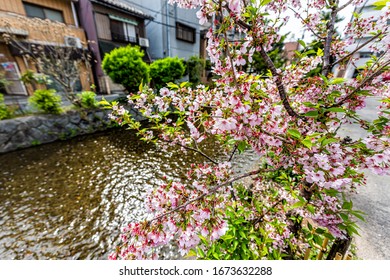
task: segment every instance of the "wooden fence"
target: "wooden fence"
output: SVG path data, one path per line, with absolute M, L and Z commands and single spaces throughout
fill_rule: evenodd
M 352 260 L 352 254 L 347 252 L 351 244 L 352 238 L 348 237 L 347 239 L 336 239 L 333 243 L 328 252 L 328 248 L 329 239 L 325 238 L 321 246 L 317 245 L 314 245 L 315 248 L 319 250 L 319 252 L 316 258 L 317 260 L 321 260 L 323 259 L 325 254 L 328 253 L 326 257 L 326 260 Z M 304 259 L 307 260 L 310 258 L 311 250 L 312 252 L 312 247 L 308 247 L 305 252 Z

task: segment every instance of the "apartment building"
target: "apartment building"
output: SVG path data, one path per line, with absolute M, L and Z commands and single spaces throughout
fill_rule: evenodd
M 180 8 L 176 5 L 170 5 L 167 0 L 122 0 L 152 16 L 154 20 L 148 20 L 145 24 L 148 37 L 150 42 L 150 46 L 148 50 L 152 60 L 168 57 L 176 57 L 187 59 L 194 55 L 199 56 L 202 48 L 204 53 L 204 39 L 201 35 L 203 27 L 199 24 L 199 20 L 196 15 L 197 10 L 193 9 L 186 9 Z
M 10 82 L 2 91 L 7 94 L 22 95 L 31 95 L 34 89 L 20 81 L 21 75 L 28 70 L 36 71 L 40 71 L 36 64 L 32 63 L 29 57 L 33 55 L 31 47 L 42 46 L 42 50 L 49 52 L 49 47 L 56 46 L 62 48 L 71 48 L 75 50 L 70 57 L 76 59 L 87 51 L 86 38 L 84 30 L 80 28 L 75 6 L 76 0 L 0 0 L 0 72 Z M 83 68 L 78 71 L 79 77 L 76 82 L 75 90 L 88 89 L 93 81 L 86 63 L 76 67 Z M 12 36 L 14 43 L 4 40 L 4 35 Z M 60 88 L 58 84 L 54 83 L 48 87 Z M 24 47 L 32 52 L 23 51 L 17 45 Z
M 144 58 L 147 62 L 151 60 L 148 54 L 149 40 L 146 35 L 145 24 L 145 20 L 149 21 L 153 19 L 149 14 L 141 10 L 122 0 L 78 0 L 76 8 L 80 21 L 80 25 L 85 29 L 89 44 L 89 47 L 93 56 L 93 72 L 97 85 L 99 91 L 107 93 L 117 90 L 122 90 L 121 86 L 113 83 L 109 77 L 105 75 L 101 67 L 101 63 L 104 55 L 115 48 L 128 45 L 137 45 L 141 47 L 146 54 Z

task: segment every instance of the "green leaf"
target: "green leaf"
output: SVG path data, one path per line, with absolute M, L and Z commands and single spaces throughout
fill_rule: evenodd
M 317 117 L 318 115 L 318 111 L 316 110 L 312 110 L 314 111 L 310 111 L 304 114 L 304 116 L 311 117 Z
M 345 83 L 344 82 L 347 80 L 343 78 L 333 78 L 335 79 L 331 79 L 329 82 L 329 84 L 333 85 Z
M 374 95 L 369 92 L 371 91 L 365 90 L 361 90 L 357 92 L 358 95 L 367 96 L 372 96 Z
M 204 252 L 203 251 L 200 247 L 197 247 L 197 254 L 202 258 L 206 257 L 205 256 Z
M 218 253 L 214 252 L 212 254 L 215 259 L 219 260 L 220 258 Z
M 323 50 L 320 48 L 317 50 L 317 56 L 318 56 L 322 57 L 324 54 Z
M 321 142 L 322 147 L 323 146 L 325 146 L 331 143 L 338 142 L 338 140 L 334 138 L 327 138 L 325 139 Z
M 365 221 L 365 218 L 361 215 L 364 214 L 363 212 L 359 211 L 351 211 L 350 213 L 359 219 L 363 221 Z
M 345 109 L 338 107 L 334 107 L 326 109 L 326 111 L 333 112 L 345 112 Z
M 305 139 L 301 141 L 302 144 L 308 148 L 311 149 L 313 145 L 311 141 L 312 140 L 306 139 Z
M 223 240 L 229 240 L 234 239 L 234 236 L 230 235 L 225 235 L 220 238 Z
M 293 137 L 299 139 L 302 137 L 299 131 L 294 129 L 288 129 L 287 132 L 289 134 Z
M 322 78 L 323 82 L 324 80 L 324 83 L 328 85 L 329 83 L 328 78 L 325 76 L 321 74 L 318 75 Z
M 247 239 L 247 237 L 243 231 L 239 231 L 239 235 L 244 239 Z
M 182 88 L 188 85 L 190 83 L 188 81 L 184 81 L 186 82 L 182 82 L 180 85 L 180 88 Z
M 351 210 L 353 205 L 352 201 L 345 201 L 342 206 L 343 209 Z
M 298 43 L 304 48 L 306 48 L 306 43 L 302 40 L 298 40 Z
M 260 3 L 261 6 L 264 6 L 270 3 L 272 1 L 270 0 L 262 0 Z
M 341 213 L 339 214 L 340 216 L 343 220 L 344 221 L 348 221 L 349 219 L 348 215 L 344 213 Z
M 315 232 L 319 234 L 323 234 L 327 231 L 321 228 L 316 228 Z
M 237 147 L 240 153 L 244 152 L 248 147 L 248 145 L 245 141 L 241 141 L 238 145 Z
M 305 205 L 307 203 L 304 201 L 300 201 L 298 202 L 297 202 L 291 206 L 291 209 L 293 209 L 301 207 Z
M 171 82 L 169 82 L 168 84 L 167 82 L 167 86 L 171 89 L 179 89 L 179 86 Z
M 196 257 L 197 255 L 196 251 L 193 249 L 191 249 L 186 256 L 187 258 L 192 257 Z
M 387 2 L 389 2 L 389 0 L 379 0 L 381 1 L 374 2 L 373 5 L 375 6 L 375 10 L 379 10 L 383 9 L 386 5 Z
M 110 106 L 110 103 L 103 97 L 101 101 L 97 102 L 101 105 L 106 106 Z
M 316 108 L 316 105 L 310 102 L 303 102 L 303 103 L 306 107 L 315 108 Z
M 313 205 L 308 204 L 307 207 L 308 211 L 313 214 L 315 213 L 315 209 Z

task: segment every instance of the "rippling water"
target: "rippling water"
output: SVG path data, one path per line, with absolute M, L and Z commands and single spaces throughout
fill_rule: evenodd
M 163 176 L 185 180 L 185 174 L 190 163 L 204 161 L 200 156 L 190 153 L 185 155 L 179 150 L 171 150 L 164 152 L 156 147 L 138 140 L 132 131 L 115 129 L 106 132 L 74 138 L 65 142 L 57 142 L 5 154 L 0 156 L 0 259 L 106 259 L 108 255 L 115 247 L 118 241 L 121 228 L 128 222 L 142 219 L 146 216 L 143 210 L 143 198 L 149 188 L 157 186 Z M 238 168 L 244 170 L 255 157 L 253 153 L 247 153 L 237 158 Z M 220 156 L 216 146 L 207 146 L 207 153 Z

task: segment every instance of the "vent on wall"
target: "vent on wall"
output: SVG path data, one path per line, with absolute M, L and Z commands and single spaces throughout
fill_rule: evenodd
M 149 47 L 149 40 L 146 38 L 139 38 L 139 45 L 143 47 L 147 47 L 145 48 Z
M 82 48 L 81 40 L 79 38 L 71 36 L 66 36 L 64 37 L 65 41 L 65 45 L 69 47 L 80 48 Z

